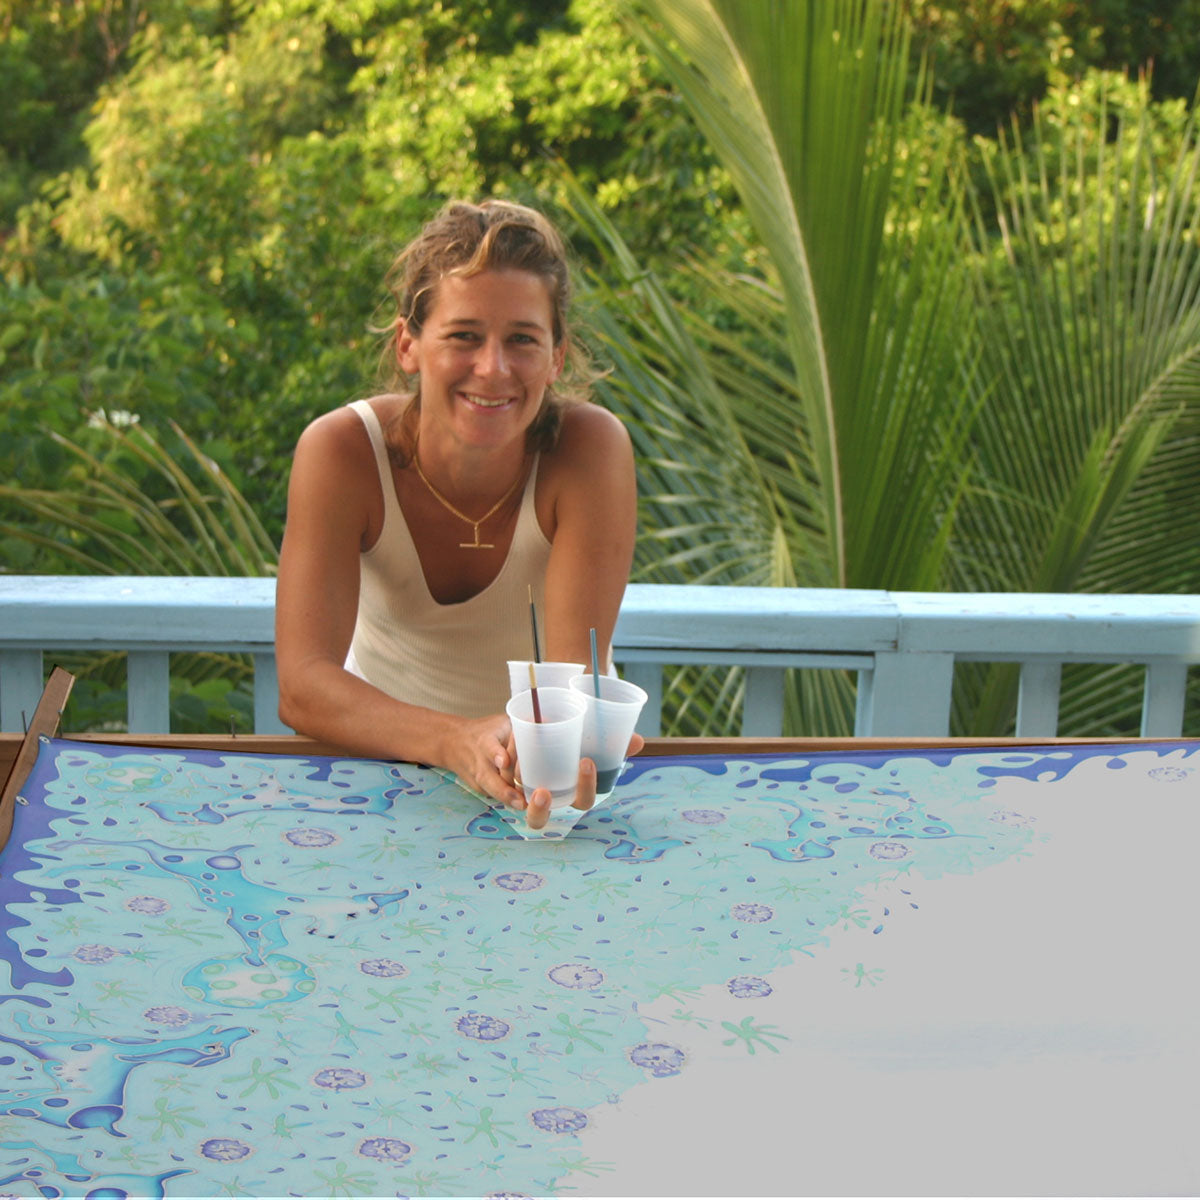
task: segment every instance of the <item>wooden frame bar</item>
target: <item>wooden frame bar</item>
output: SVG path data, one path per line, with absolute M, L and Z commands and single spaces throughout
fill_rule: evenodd
M 947 747 L 1024 746 L 1114 744 L 1113 738 L 937 738 L 913 737 L 822 738 L 723 737 L 717 738 L 649 738 L 640 756 L 759 754 L 808 754 L 834 751 L 895 750 Z M 160 749 L 197 749 L 254 754 L 274 754 L 300 757 L 315 756 L 353 756 L 332 745 L 296 735 L 112 734 L 71 735 L 67 740 L 87 743 Z M 0 778 L 12 773 L 6 793 L 17 790 L 24 781 L 13 768 L 27 739 L 18 734 L 0 734 Z M 1185 739 L 1174 738 L 1138 739 L 1138 744 L 1157 742 L 1175 743 Z M 34 755 L 21 764 L 26 773 L 36 757 L 36 741 Z
M 5 781 L 0 794 L 0 848 L 6 844 L 12 827 L 16 798 L 37 758 L 40 738 L 54 736 L 74 683 L 74 677 L 60 668 L 55 668 L 46 684 L 27 731 L 18 741 L 14 736 L 11 759 L 0 758 L 0 777 Z

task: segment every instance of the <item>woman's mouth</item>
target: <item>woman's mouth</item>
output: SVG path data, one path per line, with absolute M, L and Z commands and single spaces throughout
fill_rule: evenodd
M 506 397 L 492 398 L 464 392 L 459 394 L 468 402 L 476 406 L 484 408 L 499 408 L 511 403 L 512 397 Z

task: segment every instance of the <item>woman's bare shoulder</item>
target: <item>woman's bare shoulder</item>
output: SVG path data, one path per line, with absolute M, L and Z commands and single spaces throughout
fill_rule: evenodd
M 552 456 L 568 462 L 582 455 L 593 455 L 597 453 L 631 453 L 631 442 L 627 431 L 618 417 L 608 410 L 594 403 L 571 403 L 564 408 L 558 440 Z
M 320 415 L 311 421 L 302 432 L 297 447 L 297 454 L 328 456 L 333 459 L 362 463 L 373 458 L 370 439 L 362 417 L 349 405 L 344 405 Z M 402 398 L 385 394 L 367 400 L 385 430 L 401 409 Z
M 592 403 L 575 403 L 565 409 L 557 443 L 542 459 L 546 498 L 559 519 L 565 510 L 561 505 L 573 503 L 576 497 L 585 497 L 592 509 L 597 498 L 607 497 L 615 504 L 636 491 L 634 458 L 631 440 L 623 424 L 613 413 Z

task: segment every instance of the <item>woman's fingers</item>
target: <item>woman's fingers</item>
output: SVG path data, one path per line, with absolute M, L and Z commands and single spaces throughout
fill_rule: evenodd
M 474 790 L 493 801 L 511 809 L 519 810 L 525 808 L 525 799 L 515 768 L 508 764 L 501 766 L 497 759 L 493 759 L 491 764 L 481 764 L 474 773 Z
M 551 794 L 548 789 L 540 788 L 534 790 L 525 809 L 527 827 L 538 831 L 545 826 L 549 818 L 551 807 Z
M 596 792 L 596 769 L 593 761 L 589 757 L 580 760 L 580 767 L 576 795 L 573 805 L 576 809 L 587 811 L 594 805 Z M 545 826 L 549 818 L 551 810 L 551 795 L 548 789 L 538 788 L 533 792 L 525 809 L 527 826 L 538 831 Z
M 594 805 L 596 793 L 596 768 L 593 760 L 585 757 L 581 759 L 576 796 L 572 806 L 585 812 Z
M 474 778 L 474 788 L 483 795 L 509 808 L 519 810 L 525 808 L 525 799 L 517 779 L 515 756 L 511 744 L 511 734 L 506 719 L 500 718 L 500 724 L 478 722 L 479 738 L 475 745 L 471 774 L 460 778 Z

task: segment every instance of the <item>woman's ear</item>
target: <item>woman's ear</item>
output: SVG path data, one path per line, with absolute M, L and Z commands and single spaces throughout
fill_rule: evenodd
M 412 333 L 408 324 L 404 318 L 398 318 L 396 324 L 395 351 L 397 364 L 404 373 L 411 376 L 419 374 L 419 356 L 416 336 Z
M 557 380 L 563 369 L 565 361 L 566 343 L 561 341 L 554 346 L 552 354 L 552 363 L 549 382 L 551 385 Z

